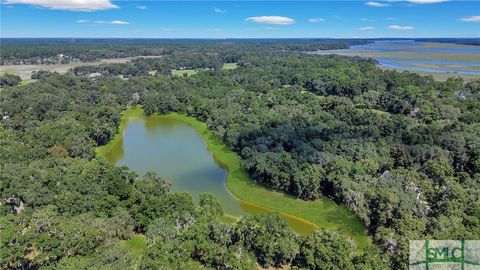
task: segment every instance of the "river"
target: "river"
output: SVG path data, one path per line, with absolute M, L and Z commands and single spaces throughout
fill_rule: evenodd
M 480 46 L 461 45 L 446 43 L 421 42 L 410 40 L 387 40 L 383 41 L 377 41 L 368 44 L 351 46 L 349 49 L 318 51 L 311 53 L 318 54 L 337 54 L 351 56 L 358 56 L 366 58 L 373 58 L 379 62 L 380 66 L 385 68 L 415 71 L 431 74 L 450 74 L 455 75 L 480 76 Z

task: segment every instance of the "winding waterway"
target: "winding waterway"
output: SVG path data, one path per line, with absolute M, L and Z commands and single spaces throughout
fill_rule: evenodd
M 329 50 L 314 52 L 316 54 L 337 54 L 351 56 L 357 56 L 376 59 L 380 65 L 386 68 L 415 71 L 430 73 L 459 74 L 475 76 L 480 76 L 480 46 L 461 45 L 446 43 L 422 42 L 410 40 L 384 40 L 367 44 L 350 46 L 350 49 Z

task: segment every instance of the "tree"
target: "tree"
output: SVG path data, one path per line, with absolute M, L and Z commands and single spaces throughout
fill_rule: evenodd
M 266 214 L 253 217 L 243 217 L 237 224 L 233 236 L 235 240 L 243 244 L 249 249 L 253 251 L 261 265 L 265 267 L 272 266 L 279 266 L 292 263 L 299 251 L 299 247 L 296 236 L 287 225 L 285 219 L 276 214 Z
M 353 251 L 350 243 L 338 232 L 331 232 L 324 230 L 319 230 L 305 237 L 300 246 L 300 251 L 295 261 L 295 264 L 308 269 L 355 269 L 355 268 L 352 262 L 353 256 Z
M 19 84 L 21 80 L 22 79 L 18 76 L 7 73 L 3 73 L 5 74 L 0 75 L 0 87 L 13 86 L 15 86 Z
M 159 176 L 154 172 L 147 172 L 142 179 L 135 181 L 135 188 L 147 197 L 154 196 L 162 196 L 170 192 L 171 186 L 170 182 L 166 179 Z
M 200 196 L 199 205 L 203 216 L 204 215 L 212 217 L 217 218 L 218 218 L 224 215 L 223 207 L 219 201 L 213 194 L 209 193 L 201 193 Z

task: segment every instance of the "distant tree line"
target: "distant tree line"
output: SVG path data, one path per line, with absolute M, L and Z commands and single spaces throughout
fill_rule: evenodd
M 17 64 L 65 64 L 79 62 L 90 62 L 102 59 L 142 56 L 158 56 L 184 52 L 189 53 L 196 52 L 204 55 L 213 54 L 226 54 L 234 58 L 247 52 L 254 51 L 261 51 L 265 53 L 297 52 L 348 48 L 349 45 L 362 44 L 367 42 L 362 40 L 333 40 L 320 42 L 316 40 L 303 41 L 295 40 L 288 41 L 262 40 L 227 40 L 220 42 L 216 40 L 184 41 L 179 40 L 173 41 L 152 39 L 148 40 L 101 40 L 91 39 L 71 41 L 67 40 L 33 39 L 3 39 L 0 45 L 2 53 L 0 57 L 0 65 Z

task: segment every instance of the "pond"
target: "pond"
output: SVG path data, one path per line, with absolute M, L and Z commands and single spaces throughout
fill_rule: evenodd
M 124 165 L 142 175 L 149 171 L 153 171 L 166 178 L 172 183 L 172 191 L 189 192 L 196 203 L 200 193 L 209 192 L 215 195 L 223 205 L 225 213 L 232 216 L 253 215 L 270 211 L 269 209 L 255 204 L 237 199 L 228 189 L 226 182 L 227 171 L 219 165 L 208 150 L 206 142 L 196 128 L 180 120 L 172 119 L 167 116 L 157 115 L 158 116 L 125 118 L 122 121 L 124 126 L 123 135 L 104 155 L 110 162 L 119 166 Z M 284 215 L 287 219 L 288 224 L 299 233 L 308 233 L 317 228 L 314 224 L 289 215 Z
M 207 192 L 213 193 L 223 204 L 225 212 L 234 215 L 242 215 L 246 214 L 239 204 L 238 200 L 229 193 L 225 183 L 226 171 L 216 164 L 200 134 L 193 127 L 179 121 L 162 117 L 150 117 L 146 118 L 129 118 L 124 133 L 122 144 L 118 144 L 122 151 L 114 151 L 115 155 L 108 158 L 120 166 L 125 165 L 142 175 L 149 171 L 154 171 L 166 178 L 172 183 L 172 191 L 189 192 L 196 202 L 200 193 Z

